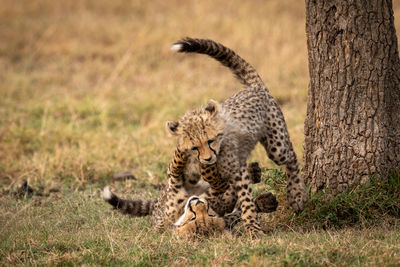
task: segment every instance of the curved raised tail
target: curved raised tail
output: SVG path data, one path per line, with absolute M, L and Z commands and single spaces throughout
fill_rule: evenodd
M 232 50 L 228 48 L 221 44 L 211 40 L 205 39 L 198 39 L 187 37 L 177 42 L 172 45 L 171 50 L 179 52 L 194 53 L 205 54 L 213 58 L 218 61 L 223 65 L 229 68 L 234 74 L 239 81 L 246 86 L 254 88 L 259 87 L 263 88 L 265 87 L 264 83 L 259 75 L 255 69 L 247 62 L 238 55 Z
M 154 205 L 157 200 L 127 200 L 119 198 L 118 196 L 111 192 L 108 186 L 106 186 L 103 191 L 103 197 L 105 201 L 124 214 L 128 214 L 130 215 L 139 217 L 144 216 L 151 215 L 154 209 Z

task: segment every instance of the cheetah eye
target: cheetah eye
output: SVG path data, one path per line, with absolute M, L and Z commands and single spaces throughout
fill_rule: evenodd
M 216 217 L 216 215 L 212 214 L 208 214 L 210 218 L 211 217 Z
M 209 141 L 208 139 L 208 144 L 212 144 L 215 140 L 214 139 L 210 139 Z
M 189 221 L 193 221 L 197 218 L 195 217 L 196 216 L 192 217 Z
M 198 147 L 192 147 L 191 150 L 193 151 L 197 151 L 198 149 Z

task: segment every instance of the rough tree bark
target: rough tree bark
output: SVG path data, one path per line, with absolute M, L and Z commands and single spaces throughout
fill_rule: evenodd
M 400 167 L 400 66 L 391 0 L 333 0 L 329 1 L 317 0 L 306 0 L 306 26 L 310 79 L 305 127 L 304 177 L 312 192 L 328 188 L 333 195 L 340 193 L 354 183 L 365 182 L 372 174 L 383 174 Z

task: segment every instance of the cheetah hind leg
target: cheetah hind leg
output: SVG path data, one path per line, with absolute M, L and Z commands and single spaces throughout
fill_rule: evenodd
M 299 166 L 296 155 L 294 151 L 287 132 L 286 128 L 285 128 L 282 135 L 278 135 L 277 131 L 273 131 L 259 141 L 264 147 L 267 153 L 268 157 L 278 165 L 285 165 L 286 169 L 287 179 L 287 205 L 292 208 L 295 213 L 300 213 L 304 209 L 306 204 L 308 200 L 308 197 L 305 184 L 300 174 Z

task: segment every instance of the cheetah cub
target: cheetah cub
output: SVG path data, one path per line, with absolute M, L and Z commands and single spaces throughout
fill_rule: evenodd
M 234 184 L 235 193 L 240 205 L 241 218 L 246 228 L 252 236 L 260 235 L 261 231 L 257 216 L 256 208 L 251 194 L 250 179 L 246 166 L 246 160 L 258 141 L 263 145 L 269 158 L 279 165 L 285 165 L 287 174 L 287 203 L 296 213 L 303 210 L 308 199 L 304 182 L 299 173 L 299 168 L 297 159 L 291 143 L 283 115 L 276 101 L 270 94 L 259 75 L 252 66 L 230 49 L 212 40 L 185 38 L 174 44 L 171 49 L 178 52 L 206 54 L 231 69 L 235 76 L 246 88 L 221 103 L 210 101 L 205 108 L 187 112 L 180 120 L 167 122 L 167 130 L 173 135 L 177 137 L 177 146 L 191 158 L 204 165 L 211 164 L 217 164 L 218 172 L 224 180 Z
M 199 235 L 206 235 L 221 232 L 226 228 L 228 230 L 234 227 L 241 219 L 239 209 L 233 210 L 236 206 L 237 202 L 234 192 L 234 188 L 229 184 L 224 194 L 220 192 L 218 183 L 207 184 L 206 180 L 218 180 L 220 177 L 217 172 L 217 168 L 213 165 L 202 165 L 198 172 L 206 174 L 199 177 L 197 173 L 193 173 L 192 169 L 199 166 L 188 160 L 188 157 L 181 150 L 175 149 L 174 157 L 169 165 L 167 173 L 168 177 L 168 183 L 160 193 L 157 199 L 145 200 L 130 200 L 122 199 L 113 193 L 107 185 L 104 189 L 103 195 L 104 200 L 121 212 L 127 214 L 137 217 L 150 215 L 154 228 L 161 230 L 167 230 L 173 226 L 178 235 L 192 236 Z M 266 213 L 272 212 L 276 210 L 278 203 L 272 193 L 268 192 L 259 195 L 255 200 L 257 212 Z M 261 170 L 256 162 L 247 165 L 253 183 L 258 183 L 261 179 Z M 219 208 L 215 212 L 210 205 L 212 205 Z

